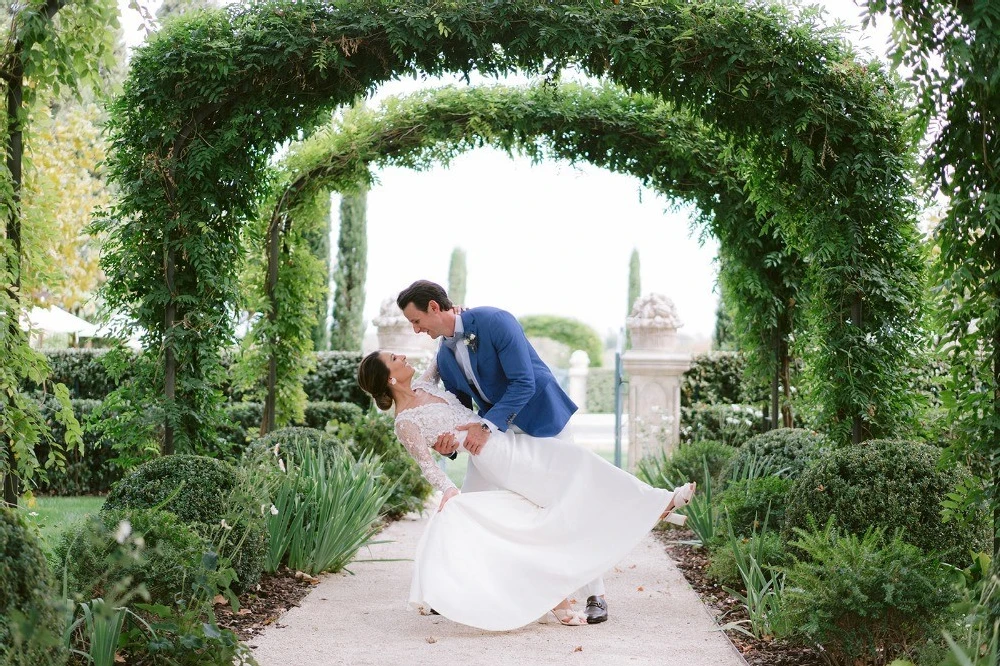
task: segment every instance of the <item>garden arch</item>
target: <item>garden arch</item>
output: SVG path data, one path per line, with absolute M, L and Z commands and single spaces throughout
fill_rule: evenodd
M 353 109 L 290 149 L 261 214 L 254 238 L 263 237 L 266 269 L 257 269 L 253 301 L 269 314 L 254 325 L 244 357 L 245 373 L 267 387 L 262 433 L 303 410 L 305 397 L 300 385 L 305 377 L 316 295 L 325 295 L 326 281 L 308 239 L 314 233 L 316 201 L 331 191 L 346 192 L 370 185 L 370 166 L 398 165 L 419 170 L 440 162 L 446 164 L 461 153 L 487 145 L 539 161 L 552 158 L 586 162 L 608 170 L 630 175 L 667 196 L 693 201 L 701 211 L 701 223 L 728 248 L 746 248 L 743 252 L 728 250 L 721 273 L 739 275 L 738 284 L 754 286 L 740 293 L 744 306 L 739 312 L 757 357 L 771 371 L 788 368 L 788 349 L 775 350 L 771 340 L 785 340 L 793 331 L 791 314 L 803 279 L 798 252 L 789 247 L 770 216 L 747 202 L 747 183 L 738 160 L 724 138 L 689 113 L 679 112 L 656 96 L 627 93 L 616 86 L 593 87 L 542 82 L 528 87 L 442 88 L 387 100 L 379 110 Z
M 267 164 L 277 144 L 317 125 L 330 110 L 404 73 L 556 71 L 568 62 L 632 91 L 647 91 L 697 116 L 722 136 L 753 168 L 746 175 L 757 209 L 770 211 L 777 224 L 803 253 L 811 283 L 811 343 L 820 346 L 812 385 L 832 436 L 841 441 L 888 433 L 907 414 L 906 369 L 915 345 L 921 266 L 908 173 L 912 159 L 904 112 L 888 76 L 875 65 L 860 64 L 840 40 L 778 7 L 746 6 L 731 0 L 559 4 L 522 1 L 429 3 L 420 0 L 355 0 L 339 2 L 269 2 L 183 16 L 136 53 L 123 93 L 114 104 L 110 128 L 114 151 L 108 170 L 121 195 L 100 227 L 111 235 L 103 263 L 108 277 L 105 297 L 110 307 L 130 310 L 147 332 L 147 350 L 137 362 L 138 378 L 115 397 L 123 426 L 114 435 L 153 431 L 148 409 L 162 405 L 162 451 L 172 452 L 176 443 L 195 446 L 219 417 L 219 348 L 232 337 L 227 310 L 234 304 L 243 227 L 266 190 Z

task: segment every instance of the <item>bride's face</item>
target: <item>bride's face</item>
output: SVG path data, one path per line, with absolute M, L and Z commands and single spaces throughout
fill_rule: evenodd
M 405 355 L 397 354 L 385 351 L 380 353 L 380 358 L 389 370 L 390 378 L 395 378 L 397 382 L 404 382 L 410 379 L 414 375 L 415 369 L 409 364 Z

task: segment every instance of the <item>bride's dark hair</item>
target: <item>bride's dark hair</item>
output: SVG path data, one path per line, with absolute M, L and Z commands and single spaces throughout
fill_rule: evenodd
M 380 352 L 376 351 L 366 356 L 359 365 L 357 379 L 359 386 L 372 397 L 377 407 L 382 410 L 387 410 L 392 406 L 393 402 L 389 388 L 389 369 L 379 356 Z

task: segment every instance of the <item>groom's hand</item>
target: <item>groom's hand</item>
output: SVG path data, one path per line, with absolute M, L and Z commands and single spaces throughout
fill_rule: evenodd
M 432 448 L 438 453 L 445 456 L 449 456 L 456 452 L 460 445 L 453 433 L 448 432 L 440 434 Z
M 457 426 L 455 430 L 462 430 L 467 432 L 465 443 L 465 447 L 468 452 L 473 455 L 478 455 L 489 438 L 491 431 L 483 427 L 483 424 L 474 422 L 463 425 Z

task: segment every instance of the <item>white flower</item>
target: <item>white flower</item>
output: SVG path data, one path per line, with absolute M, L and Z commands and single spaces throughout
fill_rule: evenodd
M 36 517 L 39 515 L 38 512 L 34 511 L 30 511 L 28 515 L 32 517 Z
M 279 458 L 279 468 L 280 468 L 282 472 L 286 472 L 286 467 L 284 461 L 284 460 Z
M 279 452 L 280 442 L 277 442 L 273 448 L 273 452 L 276 457 L 280 456 L 279 455 Z
M 270 508 L 270 511 L 271 515 L 278 515 L 279 511 L 276 506 L 272 504 Z
M 132 531 L 131 523 L 127 520 L 123 520 L 119 522 L 115 537 L 116 541 L 120 544 L 124 544 L 126 540 L 130 535 Z
M 229 525 L 225 519 L 221 519 L 221 525 L 224 529 L 228 530 L 232 530 L 232 526 Z

